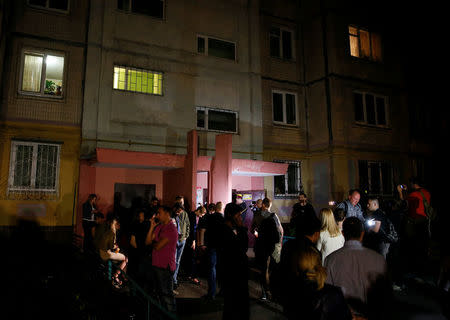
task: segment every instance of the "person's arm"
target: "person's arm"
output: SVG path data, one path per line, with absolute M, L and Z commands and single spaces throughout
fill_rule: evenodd
M 322 236 L 319 236 L 319 238 L 316 244 L 316 247 L 319 252 L 321 252 L 321 251 L 323 240 Z
M 132 235 L 130 241 L 130 245 L 135 248 L 137 248 L 137 245 L 135 235 Z
M 159 250 L 163 248 L 169 241 L 170 240 L 166 237 L 161 237 L 158 241 L 154 243 L 153 249 L 158 251 Z
M 145 244 L 148 245 L 152 244 L 152 243 L 154 240 L 155 239 L 154 230 L 157 224 L 155 220 L 155 216 L 153 216 L 150 220 L 150 228 L 148 232 L 145 240 Z
M 186 229 L 186 236 L 189 236 L 190 232 L 190 220 L 188 216 L 187 212 L 183 211 L 185 212 L 183 219 L 185 221 Z

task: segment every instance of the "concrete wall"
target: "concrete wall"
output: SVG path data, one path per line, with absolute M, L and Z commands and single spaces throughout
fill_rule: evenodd
M 252 62 L 259 57 L 255 53 L 255 48 L 259 48 L 257 32 L 252 21 L 259 17 L 257 1 L 210 1 L 202 3 L 179 1 L 166 2 L 166 19 L 158 20 L 144 15 L 125 13 L 116 9 L 117 1 L 97 1 L 92 3 L 88 56 L 88 72 L 86 80 L 85 110 L 83 120 L 83 156 L 91 155 L 95 147 L 116 148 L 137 151 L 148 151 L 170 153 L 185 153 L 187 131 L 196 127 L 196 105 L 239 111 L 239 133 L 233 136 L 233 147 L 243 158 L 262 153 L 260 85 L 259 72 L 260 65 Z M 113 90 L 113 68 L 115 64 L 163 72 L 163 96 L 157 96 Z M 197 38 L 199 34 L 236 42 L 236 62 L 197 53 Z M 217 133 L 204 133 L 200 140 L 200 148 L 214 149 L 214 138 Z

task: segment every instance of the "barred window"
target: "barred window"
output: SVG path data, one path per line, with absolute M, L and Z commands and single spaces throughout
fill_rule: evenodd
M 163 77 L 163 73 L 147 70 L 127 67 L 121 66 L 114 66 L 114 71 L 113 88 L 117 90 L 129 91 L 134 92 L 158 95 L 162 95 Z
M 301 176 L 300 165 L 300 161 L 288 161 L 276 160 L 273 162 L 284 163 L 289 163 L 288 169 L 285 175 L 274 176 L 274 193 L 275 197 L 296 197 L 302 190 Z
M 60 144 L 41 143 L 25 141 L 12 141 L 11 146 L 10 168 L 9 179 L 9 190 L 15 191 L 20 190 L 28 190 L 52 192 L 56 192 L 58 186 L 59 172 Z

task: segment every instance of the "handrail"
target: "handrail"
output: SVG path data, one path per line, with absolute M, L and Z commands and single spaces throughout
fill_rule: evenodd
M 122 272 L 121 274 L 124 276 L 130 285 L 130 288 L 133 293 L 135 290 L 140 293 L 147 302 L 147 313 L 146 318 L 147 320 L 151 319 L 150 312 L 150 305 L 155 306 L 167 319 L 178 320 L 177 316 L 170 312 L 165 309 L 138 284 L 134 279 L 127 274 Z M 74 237 L 73 241 L 75 246 L 81 249 L 77 244 L 77 242 L 85 238 L 79 234 L 73 233 L 73 237 Z M 104 261 L 100 258 L 98 254 L 92 250 L 87 251 L 93 256 L 98 257 L 98 260 L 103 263 Z M 111 264 L 116 271 L 119 267 L 114 264 Z

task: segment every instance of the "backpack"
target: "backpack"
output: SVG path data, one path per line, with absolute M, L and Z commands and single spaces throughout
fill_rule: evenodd
M 432 206 L 430 205 L 422 191 L 420 190 L 419 192 L 421 193 L 423 201 L 424 209 L 426 215 L 428 219 L 432 221 L 435 220 L 437 215 L 436 212 Z

